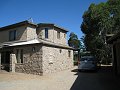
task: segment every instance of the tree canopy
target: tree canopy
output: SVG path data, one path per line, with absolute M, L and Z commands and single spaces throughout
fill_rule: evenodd
M 68 44 L 69 46 L 77 49 L 81 47 L 81 43 L 77 36 L 77 35 L 72 32 L 71 32 L 69 36 Z
M 84 42 L 86 49 L 87 50 L 91 51 L 96 57 L 97 55 L 97 58 L 102 59 L 107 59 L 110 55 L 110 46 L 106 44 L 106 34 L 114 34 L 118 32 L 119 32 L 120 24 L 119 26 L 120 22 L 120 0 L 108 0 L 107 2 L 103 3 L 96 4 L 92 3 L 89 7 L 87 11 L 84 12 L 83 17 L 83 21 L 81 25 L 81 30 L 84 34 Z

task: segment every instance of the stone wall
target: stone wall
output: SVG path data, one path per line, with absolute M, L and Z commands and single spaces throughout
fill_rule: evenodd
M 37 38 L 36 29 L 37 28 L 29 27 L 31 26 L 27 27 L 27 40 L 29 40 Z
M 62 44 L 63 45 L 67 45 L 66 33 L 59 29 L 55 28 L 54 29 L 54 43 Z M 58 40 L 57 35 L 57 31 L 61 32 L 60 33 L 60 38 Z
M 10 54 L 10 60 L 9 71 L 11 72 L 15 72 L 15 67 L 16 59 L 16 55 L 14 54 Z
M 37 32 L 36 30 L 38 37 L 38 38 L 46 40 L 50 42 L 54 42 L 54 33 L 53 35 L 54 31 L 52 27 L 41 27 L 37 28 Z M 48 38 L 45 38 L 45 28 L 48 28 Z
M 63 70 L 68 69 L 72 67 L 73 67 L 73 50 L 71 50 L 70 49 L 71 55 L 69 58 L 68 53 L 69 50 L 67 49 L 58 48 L 52 47 L 44 46 L 42 47 L 43 53 L 43 74 L 51 73 L 56 72 Z
M 73 50 L 65 49 L 52 46 L 39 44 L 33 44 L 35 45 L 30 45 L 20 46 L 12 47 L 13 52 L 11 52 L 10 57 L 10 71 L 13 72 L 17 72 L 31 74 L 41 75 L 50 73 L 57 72 L 63 70 L 68 69 L 73 67 Z M 23 50 L 23 63 L 17 60 L 17 54 L 18 50 Z M 70 53 L 70 58 L 69 55 L 69 51 Z
M 66 40 L 67 42 L 66 37 L 66 33 L 59 29 L 51 27 L 39 27 L 38 29 L 37 27 L 37 32 L 38 38 L 41 38 L 54 43 L 65 45 L 67 45 L 67 44 Z M 48 28 L 48 38 L 45 38 L 45 28 Z M 57 38 L 57 31 L 60 31 L 60 39 Z
M 14 49 L 14 53 L 16 53 L 16 50 L 19 49 L 23 49 L 23 63 L 16 63 L 15 67 L 15 71 L 18 72 L 30 74 L 42 75 L 42 46 L 40 45 L 32 45 L 28 46 L 17 47 Z M 34 49 L 36 50 L 33 50 Z

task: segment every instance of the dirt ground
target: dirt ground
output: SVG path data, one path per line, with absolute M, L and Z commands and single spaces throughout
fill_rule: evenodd
M 77 76 L 73 74 L 75 74 L 75 72 L 71 72 L 71 70 L 76 68 L 78 67 L 75 67 L 69 70 L 66 70 L 59 72 L 43 76 L 34 75 L 28 74 L 16 73 L 4 72 L 0 72 L 0 90 L 70 90 L 71 87 L 75 80 L 76 80 Z
M 77 67 L 72 68 L 68 70 L 66 70 L 51 74 L 43 76 L 33 75 L 29 74 L 15 73 L 4 72 L 0 72 L 0 90 L 120 90 L 120 77 L 117 76 L 117 77 L 113 74 L 112 67 L 110 66 L 101 66 L 101 68 L 96 72 L 88 72 L 90 71 L 84 72 L 78 72 Z

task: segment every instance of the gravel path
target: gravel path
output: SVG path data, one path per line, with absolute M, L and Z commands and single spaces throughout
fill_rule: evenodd
M 56 73 L 51 74 L 44 76 L 32 75 L 28 74 L 16 73 L 0 72 L 0 90 L 70 90 L 70 89 L 77 77 L 77 75 L 73 75 L 76 73 L 70 71 L 76 68 L 75 66 L 74 68 Z

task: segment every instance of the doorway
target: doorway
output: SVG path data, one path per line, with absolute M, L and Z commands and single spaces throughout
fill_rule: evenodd
M 2 52 L 1 53 L 1 69 L 4 70 L 9 71 L 10 69 L 10 53 L 12 52 L 8 51 L 4 51 Z

